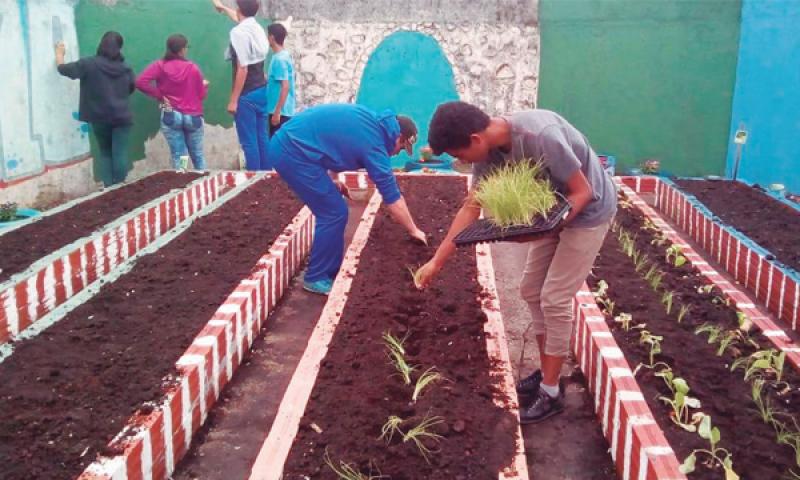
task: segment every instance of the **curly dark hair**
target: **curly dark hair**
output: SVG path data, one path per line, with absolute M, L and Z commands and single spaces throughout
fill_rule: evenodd
M 476 106 L 460 101 L 454 101 L 439 105 L 436 110 L 429 126 L 428 142 L 435 155 L 440 155 L 447 150 L 464 148 L 470 145 L 470 135 L 484 130 L 490 125 L 490 117 Z

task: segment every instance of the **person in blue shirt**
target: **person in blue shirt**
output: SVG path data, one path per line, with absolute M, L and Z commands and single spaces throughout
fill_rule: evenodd
M 314 293 L 327 295 L 340 268 L 344 253 L 344 233 L 348 216 L 348 207 L 343 197 L 348 195 L 346 187 L 330 177 L 329 172 L 353 171 L 364 168 L 382 196 L 392 218 L 403 226 L 415 241 L 426 243 L 426 235 L 416 225 L 402 196 L 393 173 L 390 158 L 404 149 L 410 153 L 417 134 L 417 128 L 412 120 L 388 110 L 378 114 L 363 106 L 352 104 L 331 104 L 310 108 L 297 115 L 280 129 L 271 140 L 268 154 L 278 174 L 311 210 L 316 218 L 315 233 L 308 268 L 304 278 L 304 288 Z
M 296 102 L 295 97 L 295 71 L 292 57 L 289 51 L 285 49 L 284 42 L 288 33 L 285 27 L 279 23 L 273 23 L 267 28 L 269 45 L 273 52 L 267 75 L 267 111 L 270 115 L 269 130 L 270 137 L 272 137 L 278 129 L 295 115 Z

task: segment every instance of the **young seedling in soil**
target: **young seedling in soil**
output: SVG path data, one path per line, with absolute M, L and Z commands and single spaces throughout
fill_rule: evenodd
M 404 443 L 410 440 L 413 441 L 423 458 L 429 463 L 429 456 L 431 452 L 430 448 L 424 442 L 432 442 L 438 444 L 442 436 L 431 431 L 432 428 L 440 424 L 444 423 L 444 418 L 437 416 L 432 416 L 426 415 L 419 424 L 404 434 L 403 439 Z
M 648 263 L 648 258 L 646 254 L 643 254 L 637 258 L 634 263 L 636 273 L 640 273 Z
M 633 318 L 631 314 L 622 312 L 619 316 L 614 317 L 614 322 L 619 323 L 624 331 L 629 332 L 632 327 Z
M 670 315 L 671 313 L 673 302 L 674 292 L 669 291 L 671 292 L 664 292 L 661 299 L 662 303 L 665 307 L 667 315 Z
M 418 289 L 420 289 L 421 285 L 420 280 L 419 270 L 418 268 L 416 269 L 409 266 L 407 268 L 411 275 L 414 283 L 414 286 Z
M 397 416 L 392 415 L 388 418 L 387 422 L 383 425 L 379 439 L 381 440 L 385 440 L 388 445 L 394 436 L 395 433 L 399 433 L 402 437 L 403 435 L 402 431 L 399 428 L 403 421 L 403 419 Z
M 642 230 L 649 231 L 656 235 L 660 233 L 660 229 L 648 218 L 646 218 L 643 223 L 642 227 L 641 228 Z
M 698 288 L 698 293 L 702 293 L 707 295 L 711 293 L 714 289 L 714 285 L 712 284 L 708 284 L 706 285 Z
M 661 284 L 663 278 L 663 274 L 660 272 L 655 272 L 647 280 L 651 287 L 656 292 Z
M 794 426 L 794 430 L 790 430 L 785 423 L 773 419 L 773 426 L 776 430 L 776 437 L 777 443 L 791 447 L 795 453 L 795 461 L 797 466 L 800 466 L 800 434 L 796 419 L 792 417 L 791 419 Z M 800 475 L 790 470 L 791 478 L 800 478 Z
M 765 384 L 765 380 L 758 378 L 752 383 L 751 388 L 752 400 L 756 405 L 763 422 L 768 424 L 775 425 L 774 413 L 771 407 L 770 402 L 771 402 L 769 396 L 764 394 L 763 391 Z
M 701 407 L 701 403 L 698 399 L 688 396 L 690 389 L 687 382 L 683 378 L 670 376 L 668 386 L 672 392 L 673 396 L 672 398 L 662 396 L 660 399 L 671 407 L 672 411 L 670 417 L 673 422 L 680 427 L 690 432 L 695 432 L 697 428 L 690 414 L 690 408 L 696 409 Z
M 725 475 L 725 480 L 739 480 L 740 477 L 734 472 L 732 454 L 724 448 L 716 447 L 720 440 L 720 432 L 718 428 L 711 425 L 711 417 L 704 414 L 698 429 L 698 434 L 704 439 L 708 440 L 710 445 L 710 449 L 699 449 L 695 450 L 688 456 L 680 467 L 680 471 L 685 474 L 693 473 L 696 465 L 697 455 L 701 453 L 708 455 L 711 466 L 716 463 L 724 469 Z
M 529 225 L 538 217 L 545 217 L 557 203 L 557 198 L 551 184 L 544 176 L 544 170 L 540 163 L 529 160 L 504 167 L 494 172 L 481 181 L 476 190 L 475 197 L 487 214 L 487 218 L 498 227 L 505 228 L 517 225 Z
M 661 343 L 663 340 L 663 336 L 657 336 L 646 330 L 640 331 L 640 338 L 639 343 L 649 348 L 649 364 L 644 366 L 652 369 L 655 365 L 655 355 L 660 354 L 661 352 Z
M 666 253 L 666 259 L 669 264 L 671 257 L 672 259 L 672 263 L 675 267 L 679 267 L 683 266 L 686 262 L 686 258 L 682 255 L 682 251 L 680 246 L 674 244 L 667 248 Z
M 382 335 L 388 351 L 387 353 L 392 363 L 406 385 L 410 385 L 412 381 L 411 376 L 417 367 L 413 365 L 408 364 L 405 358 L 405 354 L 404 343 L 408 337 L 408 333 L 401 341 L 388 332 Z
M 436 382 L 443 380 L 444 378 L 442 375 L 435 371 L 435 367 L 431 367 L 421 374 L 417 379 L 412 397 L 412 402 L 415 403 L 421 394 L 424 389 L 429 385 Z
M 330 457 L 326 448 L 324 460 L 327 465 L 336 475 L 341 480 L 375 480 L 386 479 L 390 477 L 382 475 L 366 475 L 362 473 L 349 464 L 348 464 L 343 461 L 339 461 L 338 467 Z
M 778 353 L 775 349 L 768 349 L 755 352 L 748 357 L 744 357 L 736 360 L 731 367 L 731 372 L 743 367 L 745 371 L 744 381 L 749 381 L 749 379 L 754 377 L 761 378 L 765 378 L 767 374 L 774 375 L 776 382 L 780 383 L 782 379 L 786 353 L 782 352 Z
M 678 313 L 677 322 L 680 324 L 688 313 L 690 312 L 690 307 L 687 305 L 681 305 L 681 306 Z

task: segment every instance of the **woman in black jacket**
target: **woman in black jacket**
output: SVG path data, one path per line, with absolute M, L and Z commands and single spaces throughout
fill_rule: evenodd
M 79 119 L 90 124 L 100 149 L 99 172 L 106 187 L 124 181 L 128 172 L 127 149 L 132 120 L 128 97 L 135 91 L 135 74 L 125 62 L 122 54 L 123 38 L 118 32 L 110 31 L 104 34 L 98 46 L 96 56 L 82 58 L 76 62 L 64 63 L 65 45 L 60 41 L 56 46 L 56 64 L 60 74 L 72 79 L 80 79 Z

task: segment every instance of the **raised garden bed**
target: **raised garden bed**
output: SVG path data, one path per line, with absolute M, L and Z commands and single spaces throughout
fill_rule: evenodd
M 23 271 L 38 259 L 92 233 L 96 229 L 142 205 L 177 188 L 182 188 L 203 175 L 198 173 L 179 173 L 170 171 L 155 174 L 133 183 L 111 190 L 51 215 L 46 215 L 34 222 L 0 235 L 0 251 L 14 253 L 0 257 L 0 283 L 17 273 Z
M 800 273 L 800 210 L 783 203 L 755 188 L 736 181 L 678 180 L 674 182 L 684 191 L 694 196 L 701 202 L 715 215 L 723 221 L 746 235 L 757 244 L 773 254 L 776 260 Z
M 518 421 L 510 409 L 497 405 L 494 400 L 504 389 L 505 377 L 493 375 L 495 368 L 487 351 L 486 316 L 478 299 L 482 290 L 477 279 L 476 256 L 473 250 L 465 250 L 452 260 L 436 284 L 424 293 L 415 292 L 408 268 L 423 263 L 434 250 L 414 245 L 400 226 L 389 220 L 385 212 L 379 212 L 360 258 L 358 270 L 303 417 L 283 471 L 285 480 L 305 478 L 337 479 L 325 460 L 341 469 L 343 462 L 365 474 L 379 472 L 394 479 L 457 478 L 498 478 L 499 473 L 514 463 L 517 452 Z M 445 234 L 445 227 L 458 208 L 467 188 L 464 177 L 417 178 L 401 179 L 401 187 L 420 228 L 433 235 L 432 244 L 438 244 Z M 403 339 L 407 362 L 420 367 L 412 376 L 415 383 L 420 373 L 432 367 L 447 379 L 428 386 L 414 404 L 411 398 L 414 387 L 405 385 L 390 362 L 382 335 L 388 333 Z M 380 438 L 382 428 L 393 414 L 405 420 L 399 427 L 403 433 L 427 418 L 435 423 L 430 431 L 442 436 L 439 440 L 421 439 L 429 451 L 426 458 L 412 441 L 397 431 L 390 442 Z
M 602 291 L 600 279 L 609 285 L 606 294 L 599 293 L 608 324 L 630 365 L 655 365 L 654 368 L 638 367 L 638 381 L 649 407 L 678 457 L 683 460 L 695 449 L 709 448 L 709 441 L 678 426 L 673 420 L 672 408 L 662 397 L 676 400 L 663 377 L 669 365 L 675 377 L 684 378 L 690 389 L 689 396 L 698 399 L 701 405 L 684 410 L 684 422 L 699 421 L 699 412 L 710 416 L 711 424 L 719 429 L 720 439 L 718 446 L 730 451 L 734 470 L 743 478 L 782 478 L 792 470 L 799 471 L 793 448 L 777 442 L 777 432 L 797 432 L 794 420 L 798 412 L 800 376 L 788 366 L 782 370 L 781 384 L 770 369 L 754 370 L 748 380 L 744 381 L 744 369 L 730 370 L 735 361 L 774 347 L 771 341 L 759 332 L 757 327 L 728 303 L 725 293 L 711 283 L 676 250 L 653 223 L 646 221 L 642 213 L 630 207 L 619 210 L 616 231 L 609 235 L 598 259 L 590 285 Z M 689 478 L 723 478 L 722 467 L 704 454 L 698 454 L 697 469 Z M 753 395 L 756 378 L 764 380 L 760 398 L 770 403 L 774 417 L 783 427 L 762 418 Z M 721 348 L 723 338 L 731 340 L 725 349 Z M 724 459 L 727 454 L 719 451 L 719 458 Z M 709 342 L 712 331 L 715 339 Z M 774 351 L 777 359 L 781 352 Z
M 15 338 L 27 328 L 104 276 L 110 273 L 157 239 L 194 217 L 204 208 L 215 201 L 227 190 L 243 183 L 253 175 L 239 172 L 222 172 L 209 176 L 203 176 L 182 189 L 174 190 L 141 206 L 133 207 L 129 211 L 97 230 L 85 232 L 84 236 L 35 261 L 30 267 L 0 284 L 0 345 Z M 91 200 L 82 199 L 75 202 L 68 210 L 77 209 L 82 204 Z M 61 216 L 61 212 L 49 212 L 45 221 Z M 36 224 L 21 229 L 33 228 Z
M 141 456 L 129 465 L 122 464 L 122 470 L 163 479 L 206 413 L 195 406 L 205 407 L 215 391 L 207 380 L 221 368 L 231 370 L 230 347 L 213 349 L 222 359 L 214 368 L 200 369 L 194 356 L 183 356 L 198 334 L 218 312 L 243 279 L 249 277 L 268 249 L 271 241 L 284 231 L 301 206 L 278 178 L 260 180 L 210 214 L 197 220 L 188 230 L 152 254 L 140 259 L 132 271 L 104 287 L 97 295 L 32 340 L 20 342 L 14 354 L 0 364 L 0 412 L 0 456 L 4 479 L 74 479 L 100 454 L 119 454 L 125 447 L 110 441 L 122 430 L 133 413 L 147 415 L 164 396 L 166 387 L 195 392 L 193 397 L 184 399 L 179 395 L 179 411 L 189 414 L 188 419 L 174 414 L 158 438 L 171 440 L 167 461 L 161 445 L 157 472 L 153 458 L 156 433 L 148 437 L 147 447 L 139 446 Z M 244 326 L 244 306 L 240 314 L 227 308 L 222 313 L 231 317 L 236 327 L 221 327 L 223 338 L 232 331 L 233 344 L 252 339 L 253 332 Z M 186 360 L 195 373 L 192 385 L 180 380 L 182 373 L 175 365 L 179 358 Z M 263 314 L 275 300 L 275 293 L 283 290 L 284 278 L 267 299 L 257 300 Z M 281 261 L 295 266 L 299 255 L 297 248 L 288 250 Z M 246 298 L 238 300 L 242 306 L 257 295 L 243 292 Z M 182 440 L 173 444 L 173 434 Z M 240 350 L 236 364 L 243 358 Z
M 672 181 L 656 177 L 621 177 L 617 181 L 631 188 L 637 193 L 655 194 L 656 207 L 662 214 L 670 219 L 710 257 L 714 259 L 741 285 L 755 298 L 758 307 L 759 301 L 767 310 L 797 332 L 800 327 L 800 273 L 778 261 L 773 253 L 758 245 L 748 236 L 722 220 L 695 197 L 684 192 Z M 787 205 L 780 204 L 779 209 L 792 209 Z M 730 204 L 735 205 L 737 201 L 731 200 Z

